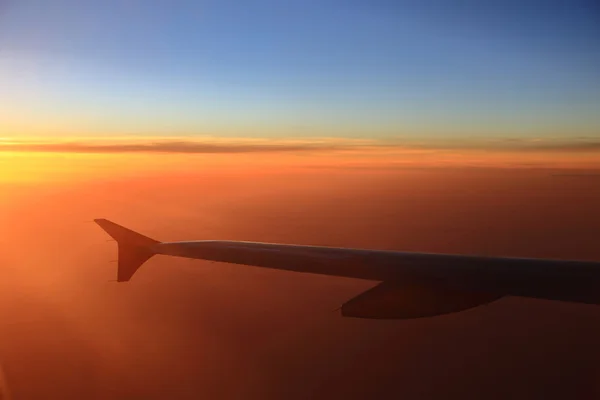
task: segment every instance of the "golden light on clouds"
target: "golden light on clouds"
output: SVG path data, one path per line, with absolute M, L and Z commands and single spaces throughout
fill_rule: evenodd
M 250 138 L 220 138 L 206 137 L 160 138 L 121 137 L 117 138 L 63 138 L 56 140 L 30 138 L 26 140 L 5 138 L 0 138 L 0 182 L 48 182 L 57 180 L 100 179 L 109 176 L 163 175 L 171 172 L 198 173 L 209 170 L 235 171 L 240 170 L 248 171 L 253 169 L 275 173 L 293 169 L 346 168 L 355 170 L 364 169 L 465 168 L 600 168 L 600 142 L 588 139 L 565 142 L 546 140 L 504 140 L 436 142 L 356 140 L 336 138 L 289 139 L 281 140 Z

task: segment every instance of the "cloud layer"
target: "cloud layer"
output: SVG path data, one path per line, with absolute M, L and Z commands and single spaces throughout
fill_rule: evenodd
M 231 153 L 297 152 L 338 149 L 338 146 L 318 143 L 277 143 L 273 144 L 259 143 L 215 143 L 191 140 L 154 141 L 146 139 L 141 139 L 136 143 L 115 141 L 115 142 L 82 141 L 70 142 L 8 142 L 0 143 L 0 151 L 72 153 L 175 153 L 198 154 Z
M 21 187 L 0 184 L 0 272 L 0 350 L 15 399 L 178 399 L 317 400 L 481 398 L 496 400 L 511 398 L 599 398 L 598 376 L 600 319 L 599 307 L 512 297 L 461 313 L 410 321 L 373 321 L 341 318 L 335 308 L 376 284 L 371 282 L 157 256 L 144 265 L 129 284 L 113 284 L 117 247 L 90 219 L 105 217 L 158 240 L 222 239 L 429 252 L 600 260 L 598 241 L 600 186 L 594 180 L 556 179 L 541 171 L 404 171 L 392 174 L 328 171 L 274 174 L 243 170 L 230 174 L 204 170 L 195 176 L 173 172 L 149 177 L 123 177 L 122 170 L 103 170 L 104 180 L 90 170 L 85 180 Z M 76 170 L 91 157 L 80 157 L 70 166 Z
M 585 137 L 569 139 L 524 139 L 514 138 L 479 140 L 452 140 L 404 141 L 399 139 L 383 141 L 322 138 L 293 139 L 279 140 L 272 139 L 218 138 L 158 138 L 139 137 L 137 138 L 91 139 L 83 138 L 68 140 L 0 140 L 0 152 L 96 153 L 165 153 L 210 154 L 261 153 L 331 151 L 400 151 L 421 150 L 454 151 L 567 152 L 600 152 L 600 138 Z

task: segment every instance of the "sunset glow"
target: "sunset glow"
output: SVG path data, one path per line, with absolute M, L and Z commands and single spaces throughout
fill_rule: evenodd
M 147 261 L 130 282 L 115 282 L 120 248 L 92 221 L 108 219 L 159 241 L 229 240 L 442 254 L 600 261 L 600 7 L 592 0 L 377 1 L 277 0 L 0 0 L 0 387 L 6 381 L 15 400 L 156 400 L 173 399 L 317 400 L 412 399 L 600 398 L 600 313 L 597 306 L 511 297 L 457 314 L 397 322 L 340 318 L 340 305 L 371 288 L 375 282 L 173 257 L 160 253 Z M 157 249 L 138 246 L 135 257 Z

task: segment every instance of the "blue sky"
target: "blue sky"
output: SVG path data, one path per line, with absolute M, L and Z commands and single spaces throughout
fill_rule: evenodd
M 440 137 L 493 135 L 510 137 L 567 136 L 592 136 L 600 133 L 600 7 L 593 1 L 440 1 L 239 0 L 169 1 L 147 0 L 4 0 L 0 15 L 0 103 L 5 121 L 0 120 L 0 136 L 31 135 L 174 135 L 207 134 L 225 136 L 323 136 Z

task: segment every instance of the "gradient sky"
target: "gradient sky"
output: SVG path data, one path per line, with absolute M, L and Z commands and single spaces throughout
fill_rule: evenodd
M 445 137 L 489 135 L 504 137 L 588 137 L 597 135 L 600 125 L 600 10 L 594 1 L 336 1 L 332 0 L 174 1 L 4 0 L 0 9 L 0 136 L 194 135 L 198 134 L 235 137 L 312 136 L 363 137 Z
M 306 0 L 0 0 L 0 361 L 15 398 L 106 399 L 243 399 L 486 398 L 599 398 L 600 314 L 597 307 L 512 298 L 454 315 L 411 321 L 384 322 L 344 319 L 332 311 L 373 283 L 164 257 L 151 259 L 128 286 L 113 285 L 117 248 L 91 220 L 104 217 L 160 240 L 224 239 L 428 252 L 599 260 L 600 146 L 600 15 L 596 1 Z

